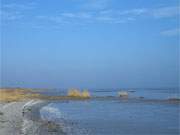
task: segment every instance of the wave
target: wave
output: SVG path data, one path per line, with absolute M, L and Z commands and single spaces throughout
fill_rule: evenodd
M 53 104 L 49 104 L 49 105 L 42 107 L 40 111 L 41 119 L 46 120 L 52 121 L 56 121 L 65 117 L 63 115 L 62 113 L 61 111 L 60 113 L 60 110 L 58 108 L 50 106 Z
M 45 121 L 49 121 L 54 122 L 58 124 L 59 124 L 59 125 L 64 133 L 68 135 L 89 135 L 89 133 L 84 129 L 80 127 L 78 127 L 77 122 L 75 125 L 75 123 L 68 119 L 68 117 L 64 114 L 57 108 L 53 106 L 53 103 L 50 103 L 50 104 L 41 108 L 40 111 L 41 119 Z

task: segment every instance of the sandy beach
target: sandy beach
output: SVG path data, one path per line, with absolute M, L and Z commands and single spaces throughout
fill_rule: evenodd
M 59 135 L 63 134 L 61 130 L 58 126 L 58 125 L 52 122 L 48 121 L 41 120 L 39 113 L 40 108 L 49 103 L 44 101 L 38 100 L 29 100 L 27 101 L 14 102 L 6 103 L 0 102 L 0 134 L 3 135 L 49 135 L 53 134 L 54 135 L 58 134 Z

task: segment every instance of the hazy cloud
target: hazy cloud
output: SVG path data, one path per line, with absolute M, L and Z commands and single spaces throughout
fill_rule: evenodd
M 26 15 L 26 10 L 31 10 L 35 8 L 36 7 L 36 3 L 32 2 L 34 3 L 30 2 L 32 3 L 23 3 L 25 4 L 17 3 L 19 4 L 15 3 L 3 4 L 2 5 L 0 10 L 1 12 L 0 16 L 1 15 L 3 21 L 12 21 L 19 20 L 25 17 Z
M 2 20 L 11 21 L 19 20 L 26 17 L 25 21 L 26 20 L 34 19 L 34 23 L 37 22 L 45 23 L 68 24 L 72 24 L 72 23 L 76 24 L 85 23 L 83 24 L 90 23 L 116 23 L 114 24 L 121 23 L 126 23 L 137 20 L 144 17 L 155 18 L 161 19 L 162 18 L 175 17 L 179 15 L 179 6 L 160 7 L 158 8 L 144 8 L 146 7 L 138 8 L 127 9 L 125 10 L 115 9 L 110 6 L 112 2 L 112 0 L 73 0 L 73 2 L 77 2 L 79 6 L 79 9 L 75 11 L 69 11 L 69 10 L 61 12 L 49 12 L 48 15 L 46 14 L 29 15 L 28 16 L 26 11 L 33 10 L 37 8 L 38 4 L 33 2 L 29 3 L 22 3 L 14 4 L 16 3 L 6 4 L 2 5 L 1 15 L 4 19 Z
M 1 11 L 0 14 L 2 18 L 3 21 L 11 21 L 18 20 L 24 17 L 24 15 L 20 12 L 17 11 L 13 12 Z
M 64 12 L 60 13 L 54 17 L 54 16 L 45 17 L 49 20 L 61 23 L 65 21 L 66 21 L 66 24 L 69 20 L 72 23 L 76 23 L 79 21 L 86 23 L 90 22 L 91 23 L 101 22 L 104 23 L 126 23 L 132 21 L 134 21 L 141 17 L 142 19 L 144 16 L 153 18 L 157 18 L 177 16 L 178 15 L 177 8 L 168 7 L 164 7 L 164 8 L 151 9 L 145 8 L 138 8 L 126 10 L 121 10 L 105 9 L 97 11 L 90 11 L 72 12 Z M 172 12 L 167 12 L 170 11 Z
M 107 8 L 110 3 L 112 0 L 86 0 L 84 4 L 83 2 L 81 6 L 83 9 L 96 10 L 101 10 Z
M 180 28 L 173 28 L 175 29 L 170 29 L 162 31 L 161 34 L 165 36 L 176 36 L 180 34 Z
M 86 19 L 90 19 L 92 17 L 91 13 L 85 12 L 80 12 L 74 13 L 64 12 L 66 13 L 61 13 L 61 16 L 69 18 L 75 18 Z
M 40 16 L 36 16 L 37 19 L 44 21 L 52 21 L 58 23 L 64 23 L 63 19 L 61 17 L 57 16 L 50 16 L 42 15 Z
M 148 12 L 148 9 L 142 8 L 138 8 L 140 9 L 132 9 L 123 11 L 119 11 L 119 14 L 122 15 L 135 15 L 136 16 L 144 14 Z
M 175 6 L 171 7 L 163 7 L 156 9 L 153 10 L 152 13 L 154 17 L 159 18 L 173 17 L 179 15 L 180 13 L 180 7 L 178 6 Z
M 29 3 L 27 3 L 21 4 L 22 3 L 17 4 L 15 3 L 7 4 L 3 4 L 2 7 L 3 9 L 8 10 L 30 10 L 36 8 L 36 6 L 37 4 L 33 2 Z

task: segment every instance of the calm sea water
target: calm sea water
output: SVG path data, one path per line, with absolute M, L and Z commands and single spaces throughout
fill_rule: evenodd
M 76 135 L 139 135 L 176 135 L 180 134 L 179 129 L 179 121 L 180 119 L 179 114 L 180 108 L 179 104 L 173 104 L 161 102 L 149 102 L 125 100 L 109 99 L 104 98 L 103 100 L 94 99 L 90 100 L 82 101 L 53 102 L 41 109 L 41 114 L 44 119 L 52 120 L 58 122 L 62 124 L 63 122 L 64 130 L 69 134 Z M 146 99 L 166 99 L 170 97 L 179 97 L 179 91 L 176 89 L 148 89 L 150 90 L 141 89 L 130 92 L 130 98 L 142 96 Z M 91 92 L 93 96 L 116 96 L 118 91 L 111 90 L 95 90 Z

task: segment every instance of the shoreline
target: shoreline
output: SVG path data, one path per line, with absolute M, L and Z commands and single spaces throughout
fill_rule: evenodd
M 50 134 L 57 135 L 63 135 L 63 133 L 60 127 L 55 123 L 51 121 L 42 120 L 40 114 L 40 109 L 50 103 L 48 101 L 36 100 L 27 100 L 25 101 L 14 102 L 8 103 L 0 102 L 0 134 L 5 135 L 52 135 Z
M 142 97 L 130 97 L 124 96 L 126 97 L 110 96 L 91 96 L 91 98 L 86 98 L 88 99 L 76 97 L 61 96 L 55 95 L 57 96 L 44 96 L 43 94 L 33 93 L 28 93 L 24 90 L 11 90 L 7 91 L 1 91 L 0 96 L 0 131 L 0 135 L 56 135 L 64 135 L 71 134 L 75 135 L 75 134 L 79 135 L 79 132 L 84 132 L 83 130 L 79 130 L 74 123 L 65 119 L 59 119 L 63 121 L 55 121 L 59 118 L 51 119 L 49 116 L 51 115 L 43 115 L 43 108 L 45 112 L 51 112 L 56 114 L 57 110 L 48 106 L 50 102 L 51 103 L 57 102 L 80 101 L 101 101 L 110 100 L 117 101 L 117 103 L 146 103 L 150 105 L 160 104 L 169 105 L 180 105 L 180 98 L 156 99 L 150 99 Z M 63 113 L 63 109 L 61 105 L 61 110 Z M 122 130 L 126 130 L 123 127 Z

